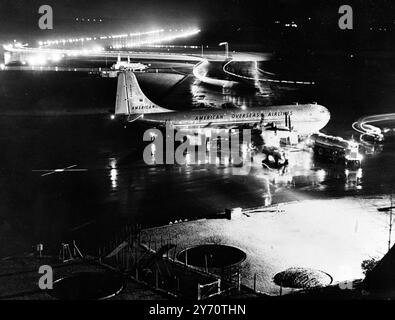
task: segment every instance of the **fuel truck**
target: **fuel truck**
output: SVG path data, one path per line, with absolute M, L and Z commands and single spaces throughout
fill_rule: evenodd
M 348 167 L 356 168 L 360 168 L 363 156 L 360 152 L 360 148 L 359 143 L 352 140 L 346 140 L 340 137 L 332 136 L 318 133 L 310 136 L 310 143 L 313 149 L 315 156 L 322 160 L 326 160 L 333 163 L 341 163 Z

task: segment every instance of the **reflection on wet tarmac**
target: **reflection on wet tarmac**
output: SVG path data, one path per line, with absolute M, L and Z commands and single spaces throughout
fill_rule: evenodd
M 109 164 L 111 169 L 110 172 L 110 177 L 112 188 L 113 190 L 117 190 L 118 184 L 117 182 L 118 178 L 117 162 L 115 158 L 109 158 Z
M 37 241 L 51 240 L 55 243 L 67 236 L 70 228 L 95 220 L 95 230 L 81 229 L 77 235 L 84 239 L 91 239 L 91 233 L 97 235 L 111 226 L 128 221 L 139 222 L 147 226 L 167 223 L 174 220 L 206 217 L 221 212 L 226 208 L 240 207 L 245 208 L 308 198 L 351 195 L 362 193 L 372 195 L 388 192 L 395 179 L 393 167 L 395 155 L 391 146 L 385 146 L 381 152 L 367 151 L 361 170 L 351 171 L 339 166 L 317 162 L 309 150 L 288 150 L 289 166 L 280 170 L 270 170 L 262 166 L 262 156 L 258 154 L 250 155 L 248 150 L 243 150 L 244 160 L 252 158 L 245 172 L 233 165 L 231 158 L 216 158 L 214 165 L 205 160 L 194 164 L 191 158 L 183 165 L 147 165 L 142 158 L 143 144 L 142 133 L 146 130 L 137 124 L 126 128 L 109 120 L 107 115 L 78 116 L 79 111 L 100 110 L 103 115 L 114 103 L 116 82 L 77 72 L 39 72 L 5 71 L 0 73 L 2 88 L 0 92 L 0 145 L 2 152 L 0 159 L 2 178 L 0 227 L 7 229 L 16 246 L 12 248 L 0 247 L 0 256 L 27 248 Z M 331 88 L 315 88 L 312 93 L 293 88 L 291 92 L 267 85 L 262 88 L 240 87 L 226 90 L 212 88 L 198 82 L 191 76 L 179 83 L 181 75 L 168 77 L 155 88 L 155 82 L 161 74 L 146 74 L 140 76 L 145 79 L 142 87 L 148 97 L 156 95 L 156 102 L 186 110 L 197 107 L 201 101 L 208 107 L 231 103 L 239 106 L 254 107 L 298 101 L 324 101 L 333 114 L 332 121 L 325 130 L 346 137 L 356 116 L 344 114 L 344 104 L 329 100 L 325 92 Z M 88 172 L 72 174 L 52 174 L 44 178 L 32 169 L 61 168 L 77 163 Z M 32 110 L 51 110 L 71 114 L 46 118 L 38 113 L 32 116 Z M 368 100 L 365 106 L 359 105 L 354 109 L 363 114 L 372 105 Z M 191 74 L 191 67 L 182 71 Z M 19 116 L 8 116 L 9 112 Z

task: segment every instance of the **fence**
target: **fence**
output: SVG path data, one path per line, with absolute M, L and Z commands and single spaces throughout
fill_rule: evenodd
M 221 279 L 218 279 L 218 280 L 212 283 L 204 284 L 205 285 L 198 284 L 198 291 L 197 298 L 198 300 L 202 300 L 216 296 L 221 294 Z
M 120 231 L 115 239 L 104 244 L 98 249 L 100 262 L 121 272 L 156 289 L 165 291 L 173 296 L 191 299 L 207 299 L 217 295 L 237 289 L 240 290 L 240 274 L 239 270 L 235 268 L 227 270 L 221 274 L 214 274 L 179 261 L 176 259 L 177 249 L 177 240 L 170 237 L 161 237 L 160 241 L 152 241 L 151 237 L 147 237 L 145 245 L 141 240 L 141 226 L 126 226 L 124 230 Z

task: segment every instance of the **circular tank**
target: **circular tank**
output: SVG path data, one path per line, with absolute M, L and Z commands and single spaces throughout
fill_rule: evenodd
M 177 254 L 177 259 L 182 262 L 195 267 L 208 269 L 212 271 L 215 269 L 221 269 L 241 264 L 246 258 L 245 252 L 235 247 L 226 245 L 214 244 L 204 244 L 185 249 Z
M 47 290 L 48 294 L 60 300 L 101 300 L 110 298 L 121 292 L 124 286 L 122 279 L 118 274 L 113 273 L 91 272 L 79 272 L 55 281 L 51 290 Z

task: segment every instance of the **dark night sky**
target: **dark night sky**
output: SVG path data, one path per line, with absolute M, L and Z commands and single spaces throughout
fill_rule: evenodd
M 302 0 L 182 0 L 90 0 L 0 0 L 0 41 L 9 40 L 15 38 L 26 41 L 39 38 L 49 38 L 63 35 L 108 33 L 136 30 L 145 30 L 155 27 L 196 26 L 204 30 L 210 29 L 211 33 L 232 32 L 240 27 L 247 28 L 265 29 L 277 19 L 305 18 L 310 15 L 316 25 L 331 25 L 336 28 L 339 15 L 337 11 L 341 4 L 352 4 L 354 11 L 355 30 L 372 22 L 395 22 L 395 5 L 393 0 L 355 0 L 351 1 L 325 0 L 306 1 Z M 50 4 L 54 10 L 54 31 L 40 31 L 37 24 L 39 18 L 38 9 L 41 4 Z M 76 23 L 75 17 L 103 17 L 103 23 L 99 24 Z

